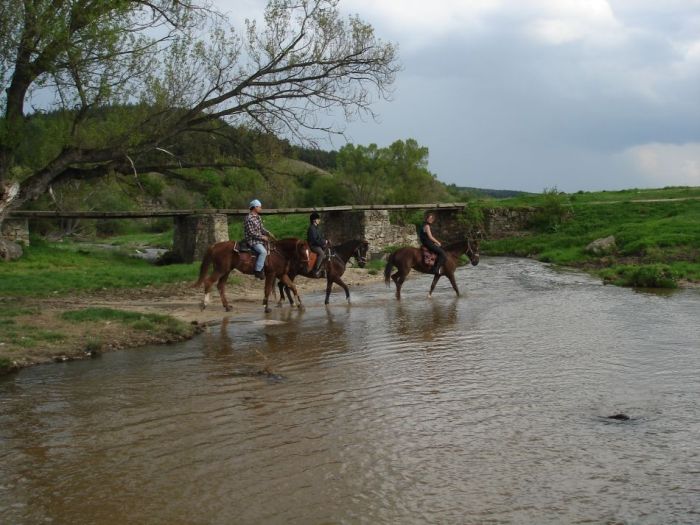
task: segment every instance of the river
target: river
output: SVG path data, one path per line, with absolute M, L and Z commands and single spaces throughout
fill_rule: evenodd
M 306 295 L 304 312 L 286 307 L 234 318 L 183 344 L 108 353 L 94 360 L 37 367 L 0 380 L 0 522 L 4 524 L 67 523 L 73 524 L 388 523 L 700 523 L 700 289 L 659 294 L 607 286 L 588 276 L 527 260 L 483 257 L 479 266 L 457 270 L 462 296 L 456 299 L 447 282 L 440 282 L 432 300 L 426 298 L 431 278 L 421 275 L 406 282 L 400 304 L 382 283 L 352 289 L 353 305 L 346 305 L 337 291 L 326 309 L 322 295 Z M 628 420 L 609 419 L 622 413 Z

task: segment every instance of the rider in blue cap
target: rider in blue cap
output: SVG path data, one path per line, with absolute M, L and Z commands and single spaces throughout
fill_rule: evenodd
M 244 227 L 245 239 L 249 245 L 258 255 L 255 266 L 255 276 L 261 280 L 265 278 L 263 271 L 265 260 L 268 254 L 264 244 L 274 237 L 269 231 L 264 228 L 260 214 L 262 203 L 257 199 L 253 199 L 249 205 L 249 213 L 244 220 Z

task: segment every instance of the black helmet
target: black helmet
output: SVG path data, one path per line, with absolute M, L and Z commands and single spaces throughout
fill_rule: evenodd
M 312 222 L 317 219 L 320 219 L 320 215 L 316 212 L 314 212 L 310 214 L 310 222 Z

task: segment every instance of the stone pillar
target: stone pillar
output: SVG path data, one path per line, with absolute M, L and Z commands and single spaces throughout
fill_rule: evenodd
M 30 244 L 29 237 L 29 233 L 28 218 L 7 218 L 1 223 L 0 238 L 13 242 L 27 246 Z
M 174 230 L 173 253 L 177 259 L 185 263 L 190 263 L 202 259 L 208 247 L 215 243 L 229 240 L 227 216 L 222 214 L 176 216 L 174 220 L 175 226 Z

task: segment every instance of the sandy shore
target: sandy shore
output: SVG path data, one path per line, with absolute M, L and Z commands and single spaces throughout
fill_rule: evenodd
M 26 332 L 27 336 L 13 342 L 0 340 L 0 374 L 37 364 L 89 358 L 104 352 L 153 344 L 167 344 L 190 338 L 210 326 L 219 323 L 226 317 L 258 312 L 263 317 L 263 283 L 250 276 L 236 274 L 237 283 L 227 284 L 226 293 L 233 310 L 226 313 L 221 303 L 217 289 L 212 290 L 210 305 L 202 311 L 203 288 L 193 288 L 191 281 L 166 286 L 104 291 L 88 294 L 37 299 L 29 298 L 12 299 L 12 305 L 27 310 L 27 314 L 14 317 L 11 321 L 18 332 Z M 136 329 L 118 322 L 70 322 L 61 318 L 62 313 L 91 307 L 170 316 L 188 325 L 186 332 L 177 334 Z M 371 275 L 366 269 L 348 268 L 342 278 L 351 289 L 365 284 L 382 282 L 382 275 Z M 296 282 L 300 295 L 326 290 L 326 280 L 298 277 Z M 21 339 L 30 340 L 32 332 L 57 335 L 34 345 L 24 344 Z M 344 291 L 335 284 L 330 301 L 336 303 L 345 302 Z M 273 306 L 276 299 L 271 295 L 270 301 Z

